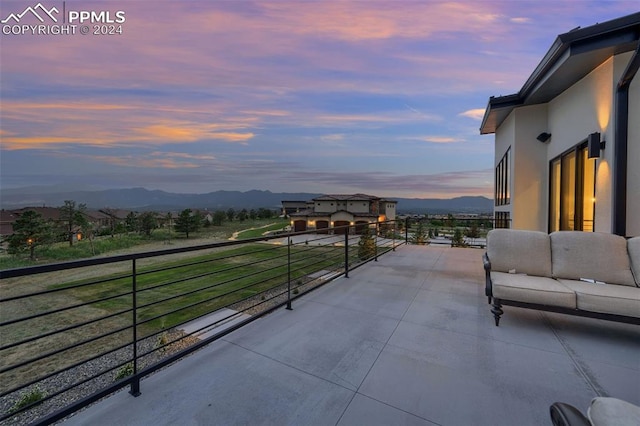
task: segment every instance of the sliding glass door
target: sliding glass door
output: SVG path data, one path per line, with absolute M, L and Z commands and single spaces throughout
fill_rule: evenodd
M 595 203 L 595 174 L 596 160 L 588 158 L 587 145 L 583 143 L 566 152 L 550 162 L 550 170 L 549 231 L 567 230 L 594 231 Z

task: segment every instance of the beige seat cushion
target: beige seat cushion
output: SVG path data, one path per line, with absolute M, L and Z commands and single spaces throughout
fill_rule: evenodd
M 574 280 L 585 278 L 594 279 L 600 281 L 636 287 L 631 271 L 626 238 L 614 234 L 572 231 L 559 231 L 550 234 L 553 277 Z
M 598 397 L 593 399 L 587 412 L 589 420 L 593 426 L 609 426 L 613 425 L 626 426 L 635 426 L 640 425 L 640 407 L 619 399 L 604 397 Z
M 505 272 L 513 271 L 524 274 L 551 277 L 551 256 L 549 235 L 543 232 L 507 229 L 494 229 L 487 234 L 487 252 L 491 265 L 492 271 Z
M 597 284 L 580 281 L 560 279 L 559 282 L 576 293 L 577 303 L 577 308 L 583 310 L 604 313 L 623 315 L 635 317 L 640 317 L 640 288 L 613 284 Z
M 562 307 L 576 309 L 576 293 L 556 280 L 550 278 L 491 271 L 491 278 L 493 285 L 493 294 L 494 298 Z
M 631 267 L 635 280 L 637 286 L 640 287 L 640 237 L 635 237 L 627 240 L 627 246 L 630 259 Z

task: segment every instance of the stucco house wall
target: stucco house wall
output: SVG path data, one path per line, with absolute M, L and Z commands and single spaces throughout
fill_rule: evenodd
M 549 103 L 549 129 L 553 136 L 548 149 L 548 161 L 554 158 L 586 139 L 590 133 L 600 132 L 602 140 L 609 141 L 600 158 L 596 160 L 596 196 L 594 230 L 598 232 L 611 232 L 612 228 L 612 178 L 611 174 L 614 151 L 613 139 L 615 131 L 613 123 L 613 103 L 615 86 L 613 58 L 611 58 L 558 96 Z
M 557 159 L 585 143 L 590 134 L 597 132 L 606 145 L 598 158 L 589 160 L 588 165 L 595 164 L 594 231 L 617 233 L 628 237 L 640 235 L 640 166 L 640 95 L 639 46 L 640 12 L 584 28 L 573 29 L 559 36 L 518 93 L 490 98 L 480 130 L 482 134 L 495 133 L 495 149 L 494 164 L 497 169 L 506 151 L 510 146 L 510 205 L 495 205 L 496 218 L 503 212 L 509 212 L 513 228 L 546 231 L 554 227 L 549 227 L 550 179 L 551 160 Z M 624 110 L 616 111 L 625 87 L 628 87 L 628 115 Z M 552 135 L 547 142 L 536 141 L 536 137 L 544 132 Z M 590 202 L 591 193 L 585 192 L 579 204 Z M 574 195 L 569 190 L 562 198 L 564 206 L 569 198 Z M 626 146 L 626 152 L 616 152 L 616 145 Z M 576 171 L 576 179 L 582 179 L 582 174 Z M 581 220 L 579 211 L 576 215 L 576 220 Z M 575 187 L 582 192 L 578 182 Z M 626 84 L 618 87 L 623 80 Z
M 504 156 L 508 149 L 511 148 L 510 154 L 511 152 L 512 159 L 517 149 L 515 146 L 515 114 L 512 113 L 507 117 L 502 125 L 495 133 L 495 152 L 494 165 L 498 164 Z M 513 179 L 509 181 L 511 198 L 510 204 L 495 206 L 494 209 L 495 212 L 508 212 L 511 218 L 513 218 L 513 207 L 514 203 L 513 198 Z M 510 161 L 509 175 L 514 176 L 514 161 Z M 511 227 L 515 226 L 512 222 Z
M 548 171 L 547 144 L 539 142 L 536 138 L 540 133 L 547 130 L 547 104 L 524 107 L 514 110 L 516 124 L 512 166 L 515 170 L 512 175 L 513 221 L 512 226 L 516 229 L 526 229 L 546 231 L 547 227 L 548 197 Z

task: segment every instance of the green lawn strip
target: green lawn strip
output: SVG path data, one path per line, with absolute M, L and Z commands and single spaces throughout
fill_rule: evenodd
M 271 224 L 254 229 L 249 229 L 242 231 L 238 232 L 236 239 L 242 239 L 255 238 L 263 236 L 266 232 L 282 230 L 289 224 L 288 221 L 283 221 Z
M 39 264 L 87 258 L 137 246 L 144 248 L 145 244 L 163 241 L 167 242 L 187 240 L 186 235 L 165 229 L 156 229 L 148 236 L 137 233 L 130 233 L 116 234 L 113 238 L 109 235 L 95 237 L 91 240 L 85 239 L 75 242 L 72 247 L 66 242 L 60 242 L 36 248 L 37 261 L 30 261 L 25 257 L 28 253 L 24 252 L 17 256 L 7 255 L 0 256 L 0 269 L 34 266 Z M 211 238 L 220 240 L 230 238 L 234 232 L 240 232 L 249 228 L 256 228 L 268 225 L 259 234 L 268 230 L 275 230 L 284 228 L 289 222 L 281 221 L 275 224 L 273 219 L 249 219 L 244 221 L 223 222 L 221 226 L 209 226 L 203 227 L 198 231 L 190 234 L 189 240 L 197 238 Z
M 161 268 L 154 265 L 138 270 L 137 285 L 138 321 L 154 319 L 142 325 L 145 334 L 162 330 L 241 300 L 287 282 L 286 247 L 274 246 L 268 250 L 266 244 L 252 244 L 245 246 L 174 262 L 163 263 Z M 113 278 L 100 284 L 69 289 L 69 295 L 79 301 L 90 302 L 132 291 L 131 277 L 118 275 Z M 335 255 L 329 256 L 335 249 L 325 248 L 312 255 L 301 253 L 302 259 L 296 259 L 296 253 L 304 249 L 292 248 L 292 260 L 298 260 L 293 266 L 292 281 L 318 270 L 326 268 L 336 263 Z M 124 295 L 90 305 L 104 313 L 110 313 L 125 310 L 131 307 L 131 295 Z M 85 283 L 81 281 L 53 285 L 48 288 L 66 288 Z

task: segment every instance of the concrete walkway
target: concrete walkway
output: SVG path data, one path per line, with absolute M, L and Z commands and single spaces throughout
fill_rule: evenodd
M 481 425 L 550 425 L 549 404 L 561 400 L 585 409 L 595 395 L 614 396 L 640 405 L 640 327 L 507 307 L 500 326 L 495 328 L 483 290 L 482 250 L 421 246 L 404 246 L 350 273 L 350 278 L 340 278 L 293 303 L 293 311 L 281 309 L 233 333 L 141 382 L 142 395 L 135 399 L 124 390 L 68 418 L 64 425 Z

